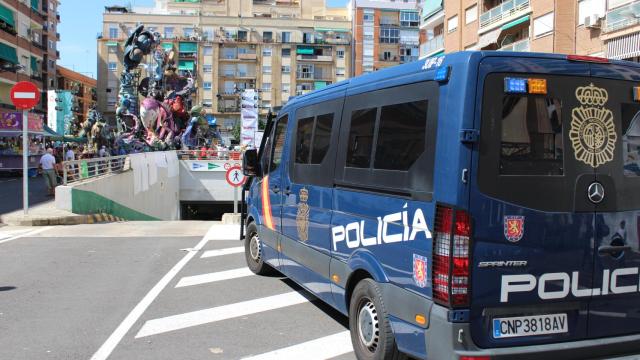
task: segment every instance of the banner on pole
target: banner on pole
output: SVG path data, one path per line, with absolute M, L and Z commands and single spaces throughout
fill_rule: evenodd
M 256 133 L 258 130 L 258 121 L 257 98 L 257 92 L 253 89 L 245 89 L 242 94 L 241 105 L 241 145 L 245 145 L 248 147 L 253 148 L 257 147 L 256 142 Z

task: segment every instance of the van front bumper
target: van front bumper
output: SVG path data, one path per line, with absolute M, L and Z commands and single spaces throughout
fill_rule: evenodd
M 429 328 L 425 330 L 425 335 L 427 359 L 445 360 L 449 359 L 456 360 L 463 356 L 488 356 L 492 360 L 516 359 L 520 360 L 561 359 L 565 360 L 574 359 L 638 359 L 640 354 L 640 334 L 548 344 L 502 348 L 481 349 L 476 346 L 471 338 L 470 327 L 468 323 L 452 323 L 447 320 L 448 309 L 434 304 L 431 310 Z

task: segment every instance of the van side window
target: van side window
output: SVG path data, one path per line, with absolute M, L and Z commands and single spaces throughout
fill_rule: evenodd
M 385 88 L 373 91 L 366 91 L 350 95 L 345 98 L 342 120 L 340 124 L 340 138 L 335 167 L 335 186 L 358 191 L 381 192 L 423 201 L 431 201 L 433 197 L 434 166 L 439 104 L 440 85 L 436 82 L 427 80 Z
M 313 132 L 314 118 L 312 117 L 309 117 L 298 120 L 296 138 L 296 163 L 306 164 L 309 160 L 309 156 L 311 152 L 311 145 Z
M 278 168 L 281 163 L 282 159 L 284 145 L 285 139 L 285 135 L 288 122 L 288 116 L 286 115 L 281 118 L 277 122 L 274 134 L 273 141 L 273 149 L 272 151 L 269 172 L 272 172 Z
M 550 97 L 518 96 L 505 96 L 502 101 L 502 109 L 501 114 L 502 118 L 500 164 L 500 175 L 563 175 L 563 126 L 561 116 L 561 101 Z
M 315 119 L 314 117 L 303 118 L 298 121 L 296 137 L 296 163 L 301 164 L 321 164 L 329 148 L 334 113 L 318 115 Z
M 297 183 L 328 187 L 333 185 L 335 166 L 335 155 L 337 150 L 341 113 L 344 101 L 343 96 L 335 99 L 322 101 L 295 109 L 296 128 L 290 149 L 290 158 L 296 161 L 290 161 L 290 174 L 292 182 Z
M 381 110 L 380 121 L 377 138 L 374 167 L 376 169 L 381 169 L 407 171 L 420 156 L 424 152 L 427 120 L 427 100 L 423 100 L 398 104 L 383 106 Z
M 319 115 L 316 119 L 316 124 L 313 139 L 313 149 L 311 159 L 311 164 L 320 164 L 324 160 L 329 148 L 334 115 L 333 112 L 328 114 Z
M 347 167 L 362 168 L 369 168 L 370 164 L 371 152 L 373 144 L 374 131 L 377 112 L 377 108 L 371 108 L 353 111 L 351 117 L 351 124 L 348 141 L 348 148 L 346 164 Z

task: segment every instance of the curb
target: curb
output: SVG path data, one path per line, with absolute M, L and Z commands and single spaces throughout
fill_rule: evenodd
M 68 225 L 91 224 L 98 223 L 119 222 L 123 222 L 128 220 L 108 214 L 100 213 L 98 214 L 75 215 L 47 218 L 40 218 L 26 219 L 22 218 L 6 219 L 8 220 L 5 224 L 9 225 L 28 226 L 39 226 L 62 225 Z

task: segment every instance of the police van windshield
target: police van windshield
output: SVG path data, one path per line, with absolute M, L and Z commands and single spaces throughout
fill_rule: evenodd
M 640 205 L 640 178 L 640 101 L 634 100 L 634 88 L 638 84 L 630 81 L 572 76 L 494 73 L 486 76 L 483 97 L 478 178 L 480 190 L 484 193 L 509 202 L 535 209 L 553 211 L 594 211 L 593 206 L 581 205 L 583 182 L 591 183 L 598 177 L 610 183 L 609 193 L 618 197 L 603 210 L 614 211 L 637 209 Z M 631 192 L 631 196 L 619 195 Z

